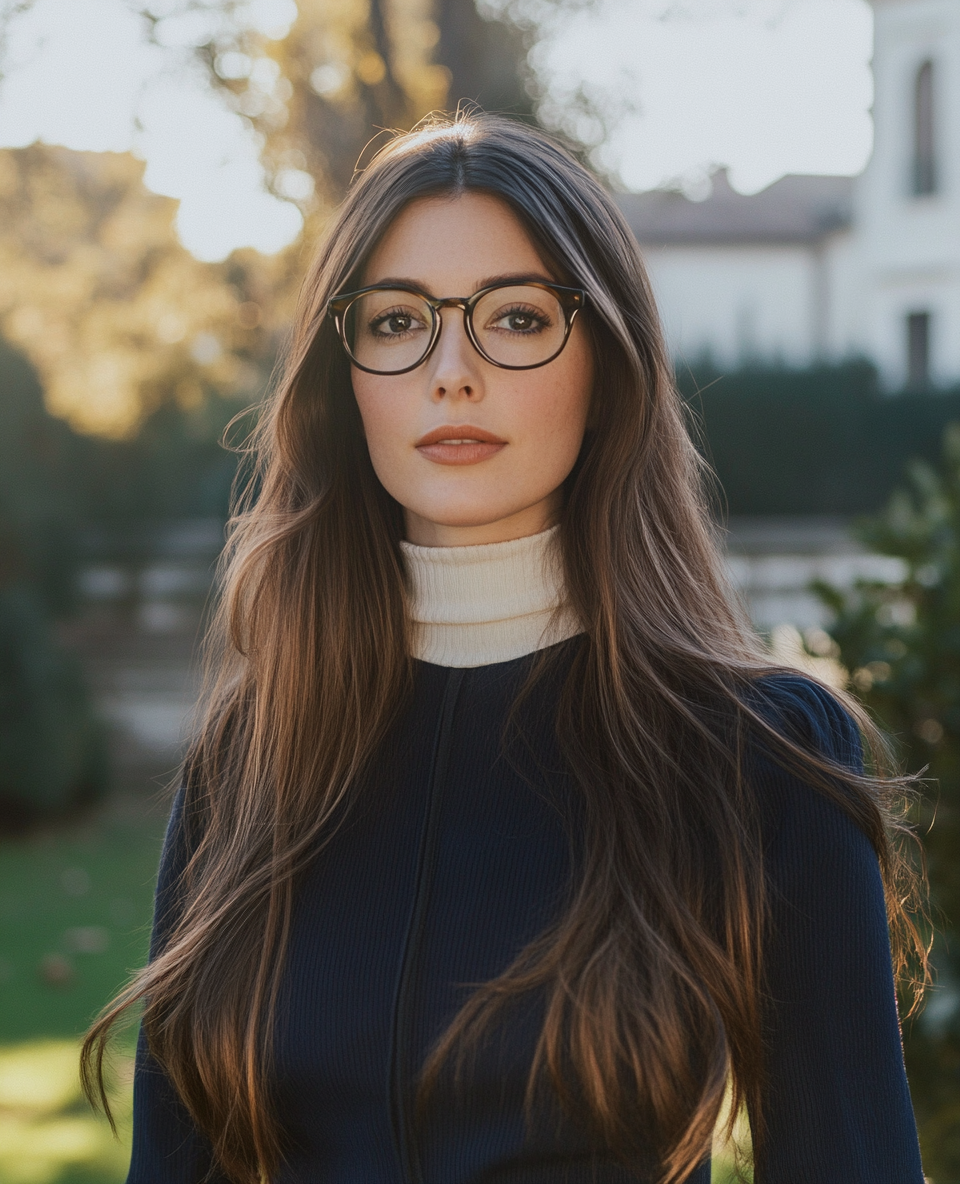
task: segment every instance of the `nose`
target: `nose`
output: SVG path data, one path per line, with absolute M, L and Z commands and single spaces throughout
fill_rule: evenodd
M 480 365 L 481 359 L 467 335 L 462 311 L 455 307 L 441 309 L 441 332 L 435 349 L 430 359 L 431 397 L 436 401 L 443 399 L 464 399 L 475 401 L 483 397 L 482 378 Z

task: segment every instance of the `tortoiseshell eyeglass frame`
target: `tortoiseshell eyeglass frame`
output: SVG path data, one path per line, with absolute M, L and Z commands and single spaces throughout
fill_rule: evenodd
M 551 362 L 562 352 L 569 338 L 575 319 L 586 303 L 586 292 L 581 289 L 547 283 L 537 280 L 519 280 L 495 284 L 479 290 L 469 297 L 435 298 L 409 285 L 396 284 L 374 285 L 334 297 L 327 302 L 327 315 L 334 320 L 341 343 L 352 364 L 367 373 L 389 376 L 407 373 L 423 365 L 433 351 L 439 339 L 442 327 L 441 309 L 451 307 L 463 310 L 465 331 L 472 345 L 482 357 L 493 365 L 506 370 L 526 370 L 538 368 Z M 494 290 L 518 287 L 537 288 L 547 291 L 555 296 L 563 312 L 565 321 L 563 338 L 557 349 L 548 357 L 536 363 L 517 366 L 500 362 L 490 356 L 481 346 L 473 326 L 473 311 L 482 298 Z M 416 296 L 431 308 L 432 316 L 431 334 L 426 350 L 416 363 L 396 370 L 384 371 L 371 368 L 360 363 L 352 352 L 346 331 L 346 314 L 353 303 L 366 294 L 379 291 L 403 291 Z

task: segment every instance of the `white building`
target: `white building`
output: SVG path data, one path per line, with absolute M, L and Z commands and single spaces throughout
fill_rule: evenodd
M 731 189 L 724 170 L 714 174 L 711 196 L 699 203 L 670 190 L 619 197 L 622 209 L 642 245 L 674 354 L 680 362 L 695 363 L 708 356 L 723 366 L 756 360 L 800 365 L 859 356 L 873 359 L 889 389 L 960 382 L 960 0 L 874 0 L 875 145 L 871 160 L 860 177 L 786 176 L 756 195 L 744 196 Z

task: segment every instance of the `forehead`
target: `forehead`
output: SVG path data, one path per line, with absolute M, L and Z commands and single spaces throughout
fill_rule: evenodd
M 505 202 L 491 195 L 470 192 L 451 198 L 422 198 L 408 204 L 394 220 L 368 261 L 363 280 L 364 285 L 401 280 L 421 286 L 432 295 L 468 295 L 493 277 L 511 274 L 550 274 L 522 223 Z

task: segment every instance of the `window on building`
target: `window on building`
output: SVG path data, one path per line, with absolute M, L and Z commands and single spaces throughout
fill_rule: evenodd
M 919 389 L 927 387 L 930 381 L 930 337 L 931 315 L 927 310 L 908 313 L 906 320 L 907 340 L 907 374 L 908 386 L 912 389 Z
M 913 193 L 918 196 L 933 194 L 937 186 L 935 147 L 934 104 L 934 66 L 932 60 L 926 60 L 918 68 L 915 80 L 914 97 Z

